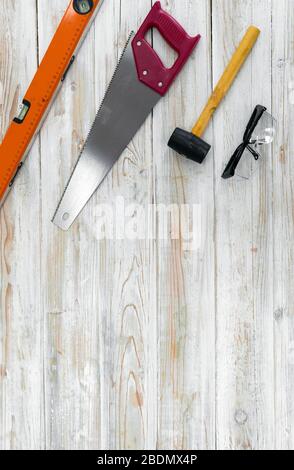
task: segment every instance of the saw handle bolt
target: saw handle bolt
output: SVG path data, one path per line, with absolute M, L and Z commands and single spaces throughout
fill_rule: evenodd
M 182 69 L 190 55 L 200 39 L 200 35 L 193 38 L 189 36 L 180 24 L 169 14 L 162 9 L 159 1 L 154 4 L 149 14 L 134 38 L 132 44 L 136 65 L 139 80 L 162 96 L 164 96 L 179 73 Z M 171 68 L 166 68 L 156 52 L 146 39 L 146 35 L 152 28 L 156 28 L 165 40 L 177 53 L 178 57 L 174 64 Z M 147 75 L 143 71 L 148 71 Z

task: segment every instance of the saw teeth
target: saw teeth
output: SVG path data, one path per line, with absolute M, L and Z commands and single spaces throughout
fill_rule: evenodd
M 91 127 L 88 133 L 83 147 L 82 150 L 79 155 L 78 160 L 81 156 L 84 151 L 85 148 L 89 137 L 91 133 L 97 119 L 104 104 L 107 97 L 108 93 L 111 88 L 111 86 L 121 62 L 127 48 L 131 40 L 135 34 L 136 33 L 132 32 L 131 33 L 127 41 L 116 67 L 109 84 L 103 99 L 97 112 Z
M 72 171 L 64 190 L 54 215 L 52 219 L 52 223 L 57 214 L 61 205 L 63 198 L 67 190 L 70 183 L 72 177 L 75 171 L 81 157 L 85 149 L 88 140 L 93 128 L 102 108 L 107 97 L 108 93 L 111 88 L 112 83 L 116 75 L 118 69 L 125 53 L 128 46 L 135 34 L 134 31 L 132 31 L 126 43 L 124 48 L 111 79 L 103 99 L 97 112 L 87 136 L 83 146 L 80 152 L 76 163 Z

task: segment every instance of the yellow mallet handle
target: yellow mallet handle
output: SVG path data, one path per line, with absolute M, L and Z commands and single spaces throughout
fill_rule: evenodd
M 193 134 L 198 137 L 201 137 L 206 129 L 215 111 L 229 90 L 240 70 L 250 53 L 260 34 L 260 30 L 252 25 L 247 31 L 240 44 L 233 56 L 223 75 L 217 85 L 199 119 L 192 130 Z

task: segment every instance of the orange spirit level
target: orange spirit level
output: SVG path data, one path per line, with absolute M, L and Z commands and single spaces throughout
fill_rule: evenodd
M 34 138 L 39 130 L 52 102 L 58 91 L 70 67 L 75 59 L 75 55 L 91 24 L 103 0 L 71 0 L 63 18 L 32 82 L 24 98 L 19 116 L 14 119 L 9 128 L 0 147 L 0 207 L 1 207 L 33 143 Z

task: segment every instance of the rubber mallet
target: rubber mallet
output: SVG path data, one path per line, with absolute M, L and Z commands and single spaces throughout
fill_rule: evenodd
M 179 128 L 176 129 L 170 139 L 168 145 L 178 153 L 200 164 L 202 163 L 212 147 L 201 138 L 205 131 L 215 111 L 228 92 L 239 72 L 242 66 L 246 60 L 255 44 L 260 34 L 260 30 L 252 25 L 247 31 L 215 89 L 197 122 L 191 132 L 188 132 Z

